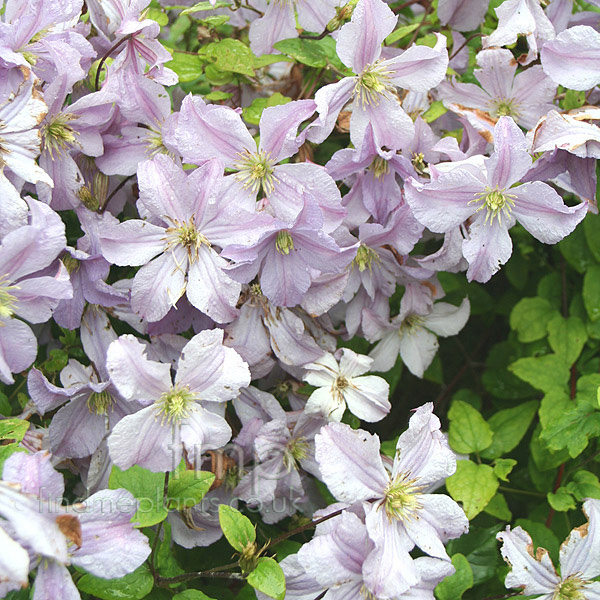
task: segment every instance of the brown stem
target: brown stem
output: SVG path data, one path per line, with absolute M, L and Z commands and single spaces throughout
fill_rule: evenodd
M 479 33 L 474 33 L 465 40 L 462 45 L 457 48 L 450 57 L 449 60 L 451 60 L 456 56 L 457 56 L 460 51 L 471 41 L 477 37 L 481 37 L 485 34 Z
M 129 34 L 111 46 L 101 59 L 98 65 L 95 80 L 95 90 L 98 91 L 99 89 L 99 81 L 102 68 L 105 62 L 110 56 L 123 42 L 127 41 L 131 38 L 133 34 Z
M 423 1 L 421 0 L 408 0 L 408 1 L 395 8 L 394 11 L 398 12 L 414 4 L 417 4 Z

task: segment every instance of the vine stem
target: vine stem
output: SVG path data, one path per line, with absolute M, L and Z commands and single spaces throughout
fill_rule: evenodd
M 127 41 L 131 38 L 133 34 L 129 34 L 111 46 L 101 59 L 98 65 L 97 71 L 96 72 L 95 83 L 94 87 L 97 92 L 99 89 L 99 81 L 101 72 L 105 62 L 110 56 L 123 42 Z

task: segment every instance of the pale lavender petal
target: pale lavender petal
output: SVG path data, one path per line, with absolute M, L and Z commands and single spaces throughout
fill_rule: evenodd
M 493 274 L 499 270 L 501 265 L 506 264 L 512 253 L 512 242 L 507 229 L 514 223 L 513 219 L 502 224 L 496 218 L 491 222 L 485 222 L 485 216 L 481 214 L 471 225 L 469 229 L 469 237 L 463 243 L 463 254 L 469 264 L 466 277 L 470 281 L 474 280 L 484 283 L 491 278 Z
M 542 66 L 544 70 L 556 83 L 575 90 L 587 90 L 592 88 L 600 82 L 600 33 L 591 27 L 583 25 L 578 25 L 562 32 L 554 39 L 544 44 L 541 52 Z
M 150 554 L 150 548 L 147 537 L 133 527 L 131 520 L 138 508 L 138 502 L 129 491 L 122 489 L 116 490 L 103 490 L 94 494 L 85 500 L 83 512 L 78 506 L 76 511 L 82 526 L 82 543 L 80 548 L 74 552 L 71 561 L 75 565 L 82 568 L 96 576 L 109 579 L 122 577 L 138 568 Z
M 0 545 L 3 551 L 0 557 L 0 595 L 5 591 L 4 585 L 12 585 L 11 589 L 15 589 L 28 586 L 29 560 L 29 556 L 26 550 L 16 542 L 0 527 Z
M 352 379 L 350 386 L 344 392 L 344 397 L 348 407 L 351 412 L 362 420 L 369 422 L 377 422 L 384 418 L 390 411 L 391 405 L 388 399 L 389 393 L 389 384 L 383 378 L 375 376 L 364 376 Z
M 277 42 L 285 39 L 294 38 L 298 35 L 296 31 L 294 9 L 293 5 L 286 2 L 271 2 L 262 17 L 253 21 L 250 27 L 249 36 L 250 46 L 254 54 L 260 56 L 274 51 L 273 46 Z
M 191 461 L 200 462 L 201 454 L 206 451 L 222 447 L 230 441 L 232 433 L 229 425 L 224 418 L 208 410 L 204 409 L 196 404 L 191 410 L 189 416 L 181 422 L 181 440 L 185 446 L 188 457 Z
M 523 588 L 524 594 L 552 594 L 558 585 L 560 580 L 553 566 L 547 551 L 542 549 L 537 561 L 533 554 L 533 543 L 530 536 L 521 527 L 517 527 L 512 530 L 508 526 L 505 531 L 498 533 L 496 537 L 502 542 L 501 554 L 511 567 L 511 571 L 507 576 L 505 582 L 506 587 Z
M 80 594 L 72 580 L 71 575 L 64 565 L 51 559 L 49 560 L 42 560 L 37 572 L 32 600 L 55 600 L 59 598 L 62 600 L 80 600 Z
M 343 26 L 339 33 L 337 41 L 337 53 L 343 63 L 355 73 L 359 74 L 369 65 L 375 62 L 381 54 L 381 45 L 384 40 L 395 28 L 397 17 L 383 0 L 362 0 L 356 5 L 350 22 Z
M 37 353 L 37 339 L 28 325 L 23 322 L 16 319 L 10 319 L 2 322 L 0 329 L 0 378 L 3 382 L 13 384 L 14 380 L 11 373 L 19 373 L 29 367 L 35 360 Z
M 488 181 L 493 189 L 504 190 L 520 180 L 531 168 L 532 160 L 527 151 L 527 143 L 524 135 L 511 117 L 504 116 L 499 119 L 494 130 L 494 152 L 490 158 L 485 161 L 488 172 Z
M 420 378 L 422 378 L 425 371 L 430 365 L 439 347 L 439 343 L 434 335 L 423 328 L 419 327 L 413 331 L 406 332 L 400 339 L 400 355 L 403 362 L 412 374 Z
M 361 430 L 353 430 L 347 425 L 339 423 L 330 423 L 315 436 L 315 451 L 323 479 L 334 496 L 338 501 L 350 503 L 383 497 L 384 490 L 389 482 L 389 477 L 383 466 L 379 452 L 380 446 L 378 437 Z
M 131 306 L 136 313 L 147 321 L 158 321 L 164 317 L 186 291 L 186 274 L 188 263 L 188 256 L 185 248 L 178 245 L 169 252 L 164 253 L 142 267 L 135 276 L 132 287 Z
M 51 454 L 47 451 L 41 451 L 30 455 L 21 452 L 17 452 L 8 457 L 4 463 L 2 477 L 4 481 L 20 484 L 22 492 L 36 495 L 48 500 L 62 501 L 64 493 L 64 479 L 62 474 L 55 470 L 51 463 Z
M 446 337 L 458 334 L 465 325 L 468 320 L 470 312 L 470 304 L 468 298 L 465 298 L 459 307 L 443 302 L 439 302 L 435 303 L 431 312 L 423 317 L 423 326 L 439 336 Z
M 447 25 L 458 31 L 471 31 L 477 28 L 483 20 L 488 8 L 489 0 L 440 0 L 438 7 L 438 15 L 442 24 Z
M 180 427 L 163 419 L 156 406 L 152 405 L 123 418 L 114 428 L 108 439 L 108 447 L 112 461 L 122 469 L 127 469 L 136 464 L 153 472 L 171 471 L 177 467 L 181 459 L 182 453 L 180 431 Z
M 391 74 L 392 81 L 399 87 L 408 89 L 414 92 L 426 92 L 440 83 L 445 77 L 449 61 L 445 36 L 436 32 L 437 42 L 433 48 L 426 46 L 414 45 L 397 57 L 381 63 Z
M 228 264 L 224 259 L 217 255 L 212 248 L 202 246 L 199 250 L 195 261 L 190 264 L 186 292 L 188 299 L 192 305 L 213 319 L 216 323 L 225 323 L 233 321 L 237 314 L 236 306 L 241 290 L 241 284 L 232 280 L 222 269 Z
M 99 233 L 99 241 L 102 254 L 110 263 L 121 266 L 137 266 L 145 264 L 164 250 L 165 244 L 165 229 L 152 224 L 146 221 L 132 219 L 119 224 L 116 220 L 103 223 Z
M 139 341 L 135 336 L 127 334 L 121 337 L 109 346 L 107 354 L 107 369 L 113 382 L 125 399 L 136 399 L 147 403 L 155 401 L 171 388 L 170 365 L 149 360 L 146 355 L 146 346 Z
M 585 202 L 573 207 L 567 207 L 556 191 L 544 182 L 535 181 L 516 187 L 514 190 L 517 197 L 513 213 L 517 220 L 538 240 L 550 244 L 557 243 L 573 231 L 579 222 L 581 222 L 587 213 L 589 205 Z
M 223 346 L 223 330 L 215 329 L 203 331 L 196 335 L 187 343 L 182 352 L 182 356 L 179 360 L 176 383 L 189 386 L 191 391 L 198 394 L 202 400 L 213 402 L 224 402 L 237 396 L 240 388 L 245 387 L 250 384 L 250 375 L 248 367 L 236 351 L 231 348 Z

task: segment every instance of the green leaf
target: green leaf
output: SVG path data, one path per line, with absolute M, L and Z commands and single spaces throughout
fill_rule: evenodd
M 584 231 L 582 227 L 578 227 L 568 236 L 558 243 L 559 250 L 567 261 L 578 273 L 583 274 L 590 268 L 595 265 L 594 258 L 586 242 Z
M 103 600 L 140 600 L 149 594 L 154 585 L 154 579 L 147 566 L 143 565 L 137 569 L 124 577 L 117 579 L 106 579 L 87 574 L 83 575 L 77 582 L 77 586 L 80 590 Z
M 9 419 L 4 419 L 0 420 L 0 440 L 11 440 L 17 442 L 21 442 L 29 427 L 29 422 L 27 421 L 15 418 L 11 418 Z
M 484 509 L 484 512 L 504 521 L 512 521 L 512 514 L 505 498 L 500 492 L 497 492 Z
M 477 464 L 468 460 L 458 460 L 456 472 L 446 480 L 446 487 L 454 500 L 462 502 L 464 510 L 470 521 L 483 510 L 495 494 L 499 485 L 498 480 L 493 470 L 489 465 Z
M 221 71 L 237 73 L 250 76 L 254 76 L 254 57 L 250 48 L 239 40 L 231 38 L 227 38 L 217 42 L 213 42 L 206 47 L 206 59 L 213 62 L 215 67 Z
M 490 445 L 492 441 L 492 430 L 488 424 L 477 410 L 468 403 L 461 401 L 454 401 L 448 413 L 448 418 L 450 419 L 449 436 L 449 442 L 452 448 L 457 452 L 465 454 L 476 453 L 482 451 Z
M 555 316 L 559 314 L 557 310 L 553 308 L 549 301 L 541 297 L 533 297 L 531 298 L 524 298 L 515 305 L 510 315 L 510 328 L 517 331 L 519 341 L 527 343 L 543 339 L 547 334 L 547 325 Z
M 536 467 L 542 472 L 554 469 L 570 458 L 567 448 L 558 451 L 554 451 L 547 447 L 547 443 L 541 438 L 542 430 L 542 425 L 538 423 L 532 435 L 530 446 L 531 455 Z
M 390 45 L 414 32 L 420 25 L 419 23 L 414 23 L 400 27 L 392 32 L 385 40 L 385 45 Z
M 168 15 L 158 8 L 150 7 L 146 14 L 146 18 L 151 19 L 155 21 L 162 27 L 168 24 L 169 20 Z
M 243 116 L 246 121 L 251 124 L 258 125 L 262 116 L 264 110 L 269 107 L 286 104 L 290 102 L 291 98 L 284 96 L 281 93 L 277 92 L 267 98 L 255 98 L 248 107 L 243 108 Z
M 519 526 L 529 533 L 534 545 L 533 551 L 535 553 L 539 547 L 547 549 L 555 565 L 558 561 L 559 551 L 559 542 L 553 531 L 548 528 L 542 523 L 526 519 L 517 519 L 514 524 L 515 527 Z
M 247 579 L 248 583 L 257 590 L 276 600 L 284 600 L 286 593 L 286 588 L 285 577 L 283 571 L 279 565 L 273 558 L 263 557 L 259 559 L 257 566 L 249 575 Z
M 491 445 L 482 452 L 481 457 L 489 459 L 496 458 L 513 450 L 519 443 L 525 434 L 531 423 L 537 411 L 539 404 L 537 401 L 529 401 L 513 408 L 501 410 L 493 415 L 488 421 L 488 423 L 492 430 L 493 436 Z
M 259 69 L 272 64 L 282 62 L 293 62 L 293 59 L 284 55 L 280 54 L 265 54 L 258 57 L 254 55 L 254 61 L 253 65 L 255 69 Z
M 161 576 L 166 577 L 173 577 L 182 574 L 184 571 L 179 564 L 174 554 L 174 548 L 172 543 L 171 526 L 167 521 L 163 526 L 163 535 L 162 540 L 159 540 L 155 556 L 156 569 Z M 153 537 L 152 542 L 155 542 Z
M 557 314 L 548 324 L 549 342 L 552 349 L 557 355 L 562 357 L 567 364 L 573 364 L 579 356 L 587 340 L 587 333 L 585 325 L 582 320 L 576 317 L 570 317 L 566 319 Z
M 295 59 L 296 61 L 311 67 L 322 68 L 327 65 L 327 58 L 324 51 L 316 40 L 310 40 L 295 38 L 280 41 L 274 44 L 274 47 L 285 55 L 289 56 Z
M 175 595 L 172 600 L 214 600 L 214 598 L 208 596 L 202 592 L 198 590 L 193 589 L 189 589 Z
M 451 561 L 457 572 L 445 578 L 435 589 L 435 596 L 440 600 L 460 600 L 465 591 L 473 587 L 473 573 L 468 561 L 464 555 L 459 553 L 452 555 Z
M 434 101 L 430 106 L 422 115 L 423 120 L 428 123 L 430 123 L 434 121 L 446 113 L 447 109 L 441 101 Z
M 579 91 L 567 89 L 564 98 L 560 104 L 561 108 L 566 111 L 574 109 L 579 108 L 584 105 L 586 95 L 585 91 Z
M 223 92 L 219 90 L 216 90 L 205 95 L 204 98 L 212 102 L 216 102 L 224 100 L 231 98 L 234 94 L 227 92 Z
M 588 269 L 585 275 L 583 285 L 583 299 L 586 310 L 591 321 L 594 322 L 600 319 L 600 266 L 594 265 Z
M 598 233 L 600 230 L 600 215 L 595 215 L 591 213 L 588 213 L 582 223 L 587 244 L 596 261 L 600 262 L 600 237 Z
M 114 465 L 109 478 L 109 489 L 115 489 L 124 488 L 131 492 L 139 503 L 138 510 L 132 520 L 138 523 L 140 527 L 144 527 L 154 525 L 164 520 L 168 514 L 168 510 L 164 505 L 164 473 L 155 473 L 136 465 L 124 471 Z
M 183 10 L 180 14 L 184 15 L 202 11 L 206 11 L 224 7 L 231 6 L 230 2 L 222 0 L 217 0 L 217 2 L 213 5 L 207 0 L 197 3 L 191 7 L 182 6 Z M 178 8 L 179 5 L 175 6 L 169 6 L 165 8 L 169 9 Z
M 521 358 L 510 365 L 509 368 L 516 376 L 525 381 L 537 389 L 546 392 L 564 388 L 570 379 L 570 367 L 562 358 L 555 354 L 549 354 L 542 356 Z
M 53 349 L 49 351 L 49 358 L 44 362 L 41 369 L 50 374 L 59 372 L 67 365 L 69 357 L 67 352 L 61 349 Z
M 547 495 L 548 502 L 553 509 L 560 512 L 564 512 L 575 509 L 577 505 L 575 500 L 571 494 L 563 487 L 560 487 L 556 493 L 549 492 Z
M 181 472 L 174 473 L 168 484 L 168 508 L 179 510 L 184 507 L 191 507 L 197 504 L 204 496 L 208 492 L 214 481 L 215 475 L 210 472 L 185 470 Z
M 591 498 L 600 499 L 600 482 L 597 476 L 592 472 L 585 470 L 581 470 L 574 473 L 573 480 L 566 485 L 566 489 L 569 493 L 573 494 L 578 502 L 582 502 L 586 498 Z
M 237 510 L 226 504 L 221 504 L 219 507 L 219 522 L 225 536 L 230 545 L 241 553 L 249 544 L 254 542 L 256 538 L 256 531 L 251 521 Z
M 175 51 L 172 53 L 172 60 L 164 64 L 178 75 L 180 83 L 184 83 L 194 81 L 200 77 L 203 74 L 202 63 L 198 55 Z
M 508 476 L 513 469 L 517 462 L 517 461 L 513 459 L 506 459 L 496 459 L 493 466 L 494 472 L 498 478 L 504 481 L 508 481 Z

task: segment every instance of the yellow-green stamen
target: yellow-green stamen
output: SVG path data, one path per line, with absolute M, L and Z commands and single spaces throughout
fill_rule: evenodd
M 372 268 L 372 261 L 380 262 L 379 255 L 374 249 L 367 246 L 363 244 L 361 244 L 358 249 L 357 253 L 351 265 L 358 267 L 359 271 L 362 272 L 369 268 L 370 272 Z
M 393 87 L 391 81 L 391 75 L 389 71 L 376 62 L 367 66 L 361 74 L 357 76 L 354 92 L 363 108 L 367 106 L 374 106 L 378 105 L 382 97 L 389 98 Z
M 551 600 L 585 600 L 587 596 L 585 595 L 583 590 L 587 585 L 588 582 L 584 581 L 575 575 L 568 576 L 568 578 L 561 582 L 554 592 Z
M 241 182 L 244 189 L 248 189 L 253 193 L 258 193 L 262 186 L 262 188 L 266 196 L 273 192 L 275 185 L 276 179 L 273 174 L 273 165 L 269 158 L 269 154 L 262 151 L 251 153 L 247 151 L 237 154 L 239 160 L 233 167 L 238 170 L 236 177 Z
M 294 243 L 291 235 L 289 231 L 285 230 L 280 230 L 277 235 L 275 244 L 276 246 L 276 250 L 281 254 L 288 255 L 291 250 L 294 250 Z
M 0 277 L 0 318 L 5 319 L 11 317 L 14 313 L 16 305 L 16 297 L 11 292 L 19 289 L 19 286 L 14 285 L 10 285 L 7 275 L 4 275 Z
M 87 405 L 90 412 L 99 415 L 106 415 L 114 403 L 114 399 L 108 391 L 104 390 L 100 392 L 92 392 L 87 401 Z
M 493 220 L 497 218 L 500 225 L 503 213 L 507 218 L 511 216 L 512 209 L 515 205 L 516 195 L 507 193 L 505 190 L 492 189 L 487 187 L 485 191 L 476 195 L 475 199 L 470 201 L 469 204 L 482 202 L 481 206 L 477 208 L 476 212 L 486 209 L 487 211 L 485 223 L 493 224 Z
M 398 520 L 406 522 L 414 518 L 422 508 L 420 501 L 420 494 L 423 488 L 416 484 L 417 479 L 411 479 L 408 474 L 400 473 L 388 485 L 384 491 L 384 505 L 389 521 Z
M 67 146 L 71 146 L 75 143 L 77 134 L 68 123 L 78 118 L 75 114 L 66 113 L 57 115 L 53 120 L 44 125 L 41 129 L 43 144 L 43 148 L 53 157 L 54 151 L 59 155 L 64 151 Z
M 196 395 L 189 390 L 189 386 L 182 387 L 176 386 L 169 391 L 162 394 L 157 403 L 161 417 L 161 424 L 167 423 L 179 423 L 190 415 L 190 406 L 197 401 Z

